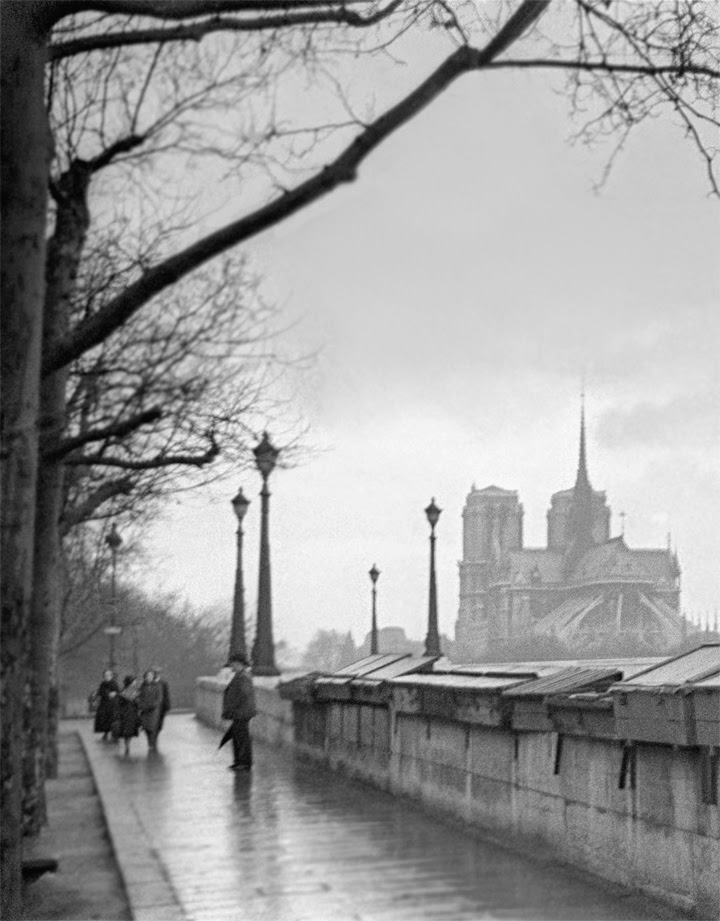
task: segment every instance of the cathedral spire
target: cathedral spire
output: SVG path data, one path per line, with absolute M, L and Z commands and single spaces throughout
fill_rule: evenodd
M 581 488 L 590 486 L 587 470 L 586 441 L 585 416 L 585 394 L 583 389 L 581 396 L 581 409 L 580 440 L 578 466 L 576 478 L 575 489 L 577 492 L 579 485 Z
M 565 559 L 565 571 L 568 576 L 575 567 L 583 553 L 594 544 L 593 526 L 594 522 L 594 506 L 593 493 L 587 471 L 585 415 L 585 396 L 583 388 L 581 395 L 580 439 L 578 465 L 568 526 L 568 541 Z

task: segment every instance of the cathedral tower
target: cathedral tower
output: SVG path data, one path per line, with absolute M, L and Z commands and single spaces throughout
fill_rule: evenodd
M 467 644 L 467 648 L 486 641 L 488 628 L 488 587 L 508 572 L 510 553 L 523 548 L 523 509 L 516 492 L 492 485 L 480 490 L 473 487 L 467 498 L 463 513 L 463 559 L 459 564 L 460 585 L 459 614 L 456 635 L 461 645 Z
M 518 499 L 517 491 L 506 490 L 495 486 L 489 486 L 481 490 L 473 488 L 467 499 L 463 514 L 463 528 L 464 560 L 496 565 L 513 549 L 521 549 L 523 541 L 522 532 L 523 509 Z

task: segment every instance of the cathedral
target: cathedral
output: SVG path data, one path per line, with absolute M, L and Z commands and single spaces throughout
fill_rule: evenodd
M 679 612 L 680 570 L 676 554 L 669 549 L 630 549 L 622 536 L 610 537 L 610 511 L 604 492 L 593 490 L 587 472 L 584 407 L 581 412 L 579 458 L 574 487 L 553 494 L 547 514 L 547 547 L 533 548 L 523 546 L 523 507 L 516 492 L 492 485 L 481 489 L 472 488 L 463 511 L 463 558 L 459 565 L 460 584 L 455 657 L 457 661 L 489 660 L 495 654 L 521 649 L 526 659 L 529 650 L 583 657 L 623 654 L 661 654 L 684 640 L 685 621 Z

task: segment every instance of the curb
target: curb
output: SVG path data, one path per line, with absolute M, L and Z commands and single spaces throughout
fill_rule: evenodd
M 109 836 L 134 921 L 186 921 L 187 916 L 170 880 L 160 855 L 149 841 L 141 820 L 134 807 L 119 796 L 113 795 L 115 780 L 112 776 L 106 759 L 99 751 L 89 744 L 84 732 L 79 727 L 77 732 L 89 764 L 104 814 Z

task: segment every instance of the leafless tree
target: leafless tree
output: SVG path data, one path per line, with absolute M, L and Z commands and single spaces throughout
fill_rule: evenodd
M 27 669 L 31 714 L 26 721 L 24 771 L 25 829 L 35 830 L 44 822 L 43 765 L 56 762 L 53 736 L 46 737 L 46 725 L 55 726 L 53 682 L 63 607 L 63 549 L 59 539 L 87 520 L 117 516 L 126 521 L 147 520 L 155 513 L 162 495 L 202 484 L 248 463 L 247 442 L 278 409 L 269 393 L 272 378 L 283 371 L 283 366 L 274 367 L 276 342 L 270 327 L 274 314 L 260 299 L 242 261 L 228 256 L 200 271 L 173 297 L 162 295 L 153 314 L 137 314 L 129 323 L 69 369 L 66 386 L 63 436 L 40 454 L 34 600 L 45 602 L 33 607 L 30 636 L 32 655 Z M 94 271 L 91 279 L 82 277 L 74 313 L 92 311 L 86 300 L 107 297 L 106 286 L 99 284 L 99 266 L 111 263 L 116 271 L 120 261 L 106 241 L 82 263 Z M 45 505 L 59 509 L 60 519 L 45 520 L 41 502 L 48 496 L 47 481 L 52 495 Z M 48 471 L 61 472 L 61 476 L 48 478 Z
M 36 498 L 63 495 L 49 471 L 37 466 L 41 430 L 43 455 L 56 450 L 64 435 L 64 401 L 71 368 L 157 297 L 212 259 L 245 242 L 356 177 L 362 162 L 387 138 L 434 101 L 458 79 L 503 68 L 548 69 L 567 73 L 576 110 L 588 112 L 583 135 L 591 139 L 607 134 L 622 143 L 634 125 L 667 109 L 699 151 L 714 195 L 718 191 L 714 172 L 718 82 L 718 32 L 713 5 L 693 2 L 646 5 L 585 0 L 550 7 L 549 0 L 529 0 L 492 6 L 431 0 L 73 0 L 6 0 L 2 7 L 3 175 L 3 507 L 2 780 L 4 794 L 2 830 L 3 912 L 7 918 L 19 914 L 21 812 L 17 780 L 22 752 L 22 697 L 26 666 L 24 647 L 31 614 L 36 506 L 48 521 L 58 520 L 60 507 Z M 189 177 L 204 148 L 217 165 L 227 163 L 215 186 L 237 177 L 196 226 L 187 229 L 98 310 L 73 325 L 68 320 L 69 295 L 87 236 L 86 193 L 92 179 L 132 158 L 136 140 L 170 156 L 171 166 Z M 84 56 L 98 56 L 125 69 L 127 84 L 120 93 L 112 80 L 98 83 L 98 97 L 108 102 L 107 115 L 92 127 L 96 139 L 89 149 L 76 149 L 51 173 L 52 146 L 47 107 L 63 60 L 82 68 Z M 207 96 L 207 118 L 184 107 L 191 68 L 213 65 L 239 66 L 245 55 L 247 75 L 257 70 L 259 80 L 230 88 L 226 119 L 210 134 L 213 101 Z M 292 106 L 290 83 L 301 73 L 306 124 L 284 121 Z M 47 195 L 51 186 L 56 210 L 54 235 L 46 245 Z M 392 70 L 393 57 L 419 55 L 409 67 Z M 79 106 L 67 123 L 72 134 L 72 119 L 92 118 L 92 108 Z M 141 186 L 143 198 L 154 208 L 152 176 Z M 226 88 L 221 71 L 214 71 L 218 101 Z M 168 114 L 160 103 L 176 94 L 176 111 Z M 62 243 L 65 257 L 46 259 L 46 253 Z M 155 88 L 173 71 L 177 79 L 161 92 Z M 145 66 L 135 71 L 130 50 L 138 51 Z
M 126 323 L 68 365 L 44 376 L 40 406 L 41 431 L 35 525 L 34 587 L 29 628 L 28 689 L 23 778 L 25 833 L 36 833 L 44 822 L 44 766 L 55 758 L 47 730 L 61 614 L 61 534 L 92 516 L 151 514 L 151 503 L 168 490 L 203 482 L 213 461 L 214 476 L 247 462 L 248 436 L 272 415 L 267 391 L 279 364 L 269 326 L 271 315 L 243 258 L 227 252 L 211 265 L 199 266 L 178 292 L 163 291 L 154 301 L 152 311 L 134 313 Z M 47 93 L 57 156 L 50 183 L 52 232 L 47 249 L 44 352 L 99 313 L 192 227 L 191 202 L 179 192 L 172 174 L 148 187 L 145 177 L 157 175 L 157 159 L 198 147 L 191 122 L 225 105 L 226 83 L 242 86 L 245 77 L 222 78 L 216 63 L 197 62 L 188 70 L 182 58 L 161 69 L 154 55 L 145 68 L 111 54 L 109 61 L 86 60 L 83 70 L 64 60 L 52 66 Z M 140 190 L 157 204 L 151 209 L 128 205 L 127 189 Z M 154 113 L 140 135 L 136 126 L 143 106 Z M 147 77 L 155 74 L 161 90 L 151 100 Z

